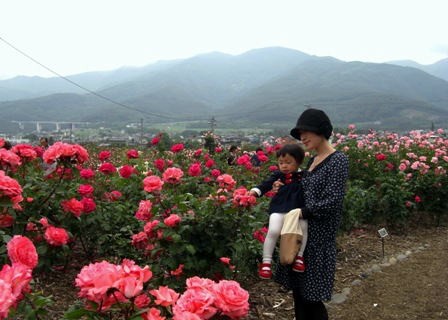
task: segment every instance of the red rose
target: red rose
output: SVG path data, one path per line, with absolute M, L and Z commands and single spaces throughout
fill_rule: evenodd
M 188 170 L 188 174 L 191 176 L 197 176 L 201 175 L 202 171 L 201 170 L 201 164 L 199 163 L 192 163 Z
M 101 165 L 98 170 L 103 173 L 107 175 L 116 172 L 116 169 L 114 165 L 110 163 L 106 162 L 102 164 Z
M 111 156 L 111 152 L 107 150 L 103 150 L 105 151 L 101 151 L 98 155 L 99 160 L 102 161 L 108 160 Z
M 82 169 L 80 172 L 80 176 L 84 179 L 89 179 L 93 177 L 94 177 L 95 173 L 92 169 L 88 168 L 86 169 Z
M 164 159 L 159 158 L 159 159 L 154 160 L 154 165 L 161 173 L 165 168 L 165 166 L 166 164 Z
M 387 159 L 387 156 L 385 154 L 381 153 L 377 153 L 375 156 L 378 161 L 382 161 Z
M 84 210 L 84 205 L 78 200 L 74 198 L 73 198 L 69 200 L 62 201 L 61 205 L 64 211 L 72 213 L 74 216 L 79 217 L 82 213 Z
M 153 138 L 152 137 L 151 144 L 153 145 L 157 145 L 160 141 L 161 138 L 159 134 L 158 136 L 157 136 Z
M 136 170 L 132 166 L 128 165 L 124 165 L 119 169 L 119 173 L 121 177 L 125 178 L 129 178 Z
M 92 186 L 88 184 L 81 184 L 78 188 L 78 193 L 82 196 L 91 196 L 93 194 L 94 190 L 93 186 Z
M 184 149 L 184 145 L 181 143 L 177 144 L 175 144 L 171 147 L 171 151 L 175 153 L 177 153 L 183 150 Z
M 130 159 L 137 159 L 139 156 L 138 151 L 134 149 L 131 149 L 127 151 L 127 158 Z
M 83 197 L 80 202 L 83 204 L 83 212 L 86 213 L 90 213 L 96 210 L 96 204 L 92 198 Z

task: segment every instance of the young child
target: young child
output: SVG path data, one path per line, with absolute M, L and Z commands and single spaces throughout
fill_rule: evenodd
M 277 151 L 277 158 L 279 170 L 274 172 L 271 176 L 256 187 L 249 190 L 250 194 L 259 197 L 272 189 L 274 182 L 280 180 L 283 184 L 271 200 L 269 207 L 269 226 L 268 231 L 263 248 L 263 260 L 259 267 L 258 274 L 261 279 L 270 279 L 272 276 L 271 266 L 273 253 L 283 225 L 284 215 L 293 209 L 303 207 L 303 198 L 301 182 L 302 172 L 298 171 L 304 159 L 304 151 L 300 145 L 295 144 L 287 144 Z M 307 220 L 300 219 L 299 223 L 303 233 L 303 238 L 300 250 L 292 267 L 293 271 L 302 272 L 306 269 L 303 259 L 303 254 L 305 249 L 307 238 Z

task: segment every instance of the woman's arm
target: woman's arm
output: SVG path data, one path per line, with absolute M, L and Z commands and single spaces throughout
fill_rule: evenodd
M 307 199 L 305 208 L 302 208 L 302 217 L 305 219 L 325 219 L 328 215 L 332 214 L 334 210 L 341 207 L 345 193 L 345 186 L 348 175 L 348 158 L 342 153 L 327 163 L 325 184 L 323 187 L 321 194 L 313 199 Z

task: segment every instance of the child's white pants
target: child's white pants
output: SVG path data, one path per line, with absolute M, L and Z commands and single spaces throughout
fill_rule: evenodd
M 285 213 L 273 213 L 270 215 L 269 222 L 268 233 L 267 233 L 263 248 L 263 263 L 271 263 L 273 254 L 275 248 L 280 235 L 283 224 Z M 303 235 L 301 246 L 298 255 L 302 257 L 306 246 L 308 232 L 308 225 L 307 220 L 299 219 L 299 222 Z

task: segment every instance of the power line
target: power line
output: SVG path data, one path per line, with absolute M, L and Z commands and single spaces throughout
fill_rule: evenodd
M 146 111 L 141 109 L 126 105 L 120 102 L 116 101 L 98 93 L 91 90 L 77 83 L 55 71 L 38 61 L 32 57 L 4 39 L 0 35 L 0 40 L 24 56 L 45 69 L 75 86 L 91 94 L 114 104 L 127 109 L 139 112 L 145 114 L 157 117 L 162 118 L 173 120 L 180 120 L 180 119 L 162 115 Z

